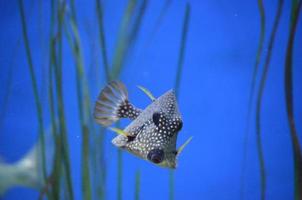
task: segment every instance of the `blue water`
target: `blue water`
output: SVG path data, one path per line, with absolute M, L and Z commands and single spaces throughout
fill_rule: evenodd
M 178 167 L 175 171 L 175 199 L 240 200 L 241 175 L 246 121 L 253 68 L 257 51 L 260 28 L 260 19 L 257 1 L 223 0 L 211 0 L 203 1 L 191 0 L 191 15 L 179 96 L 179 103 L 184 125 L 178 139 L 178 146 L 191 136 L 195 137 L 179 158 Z M 0 79 L 0 110 L 3 115 L 0 120 L 0 155 L 7 162 L 11 163 L 20 159 L 37 140 L 37 121 L 33 94 L 23 40 L 19 10 L 17 1 L 2 0 L 0 4 L 0 64 L 1 68 Z M 142 85 L 150 90 L 155 96 L 159 96 L 174 86 L 185 5 L 185 1 L 173 1 L 155 34 L 151 35 L 164 2 L 158 0 L 149 2 L 136 43 L 132 48 L 120 78 L 128 87 L 131 102 L 142 109 L 151 102 L 135 85 Z M 267 199 L 294 199 L 293 154 L 289 126 L 286 113 L 284 90 L 284 66 L 289 27 L 291 2 L 285 1 L 276 40 L 264 93 L 261 114 L 262 135 L 267 173 Z M 45 125 L 50 121 L 48 113 L 47 80 L 50 3 L 45 1 L 28 1 L 24 2 L 28 26 L 28 31 L 36 75 L 39 83 L 39 92 L 45 111 Z M 81 177 L 80 172 L 81 156 L 81 135 L 77 107 L 75 64 L 72 54 L 65 37 L 63 53 L 63 86 L 75 198 L 81 200 Z M 169 191 L 169 171 L 155 166 L 127 153 L 123 153 L 123 199 L 133 199 L 135 173 L 138 168 L 141 172 L 141 199 L 168 199 Z M 95 1 L 76 1 L 76 5 L 87 76 L 92 88 L 92 99 L 95 100 L 102 86 L 105 82 L 103 71 L 96 73 L 95 66 L 102 64 L 99 46 L 97 20 L 95 10 Z M 249 136 L 246 169 L 244 176 L 244 199 L 260 199 L 260 184 L 259 165 L 256 146 L 255 119 L 255 106 L 253 106 Z M 302 25 L 300 16 L 294 47 L 293 76 L 294 114 L 300 141 L 302 141 L 302 78 Z M 106 38 L 110 64 L 112 60 L 121 18 L 128 1 L 104 1 L 104 17 Z M 108 132 L 106 136 L 106 161 L 108 169 L 106 194 L 108 199 L 117 199 L 117 149 L 110 143 L 115 134 Z M 265 0 L 264 4 L 267 18 L 265 44 L 260 67 L 262 74 L 263 61 L 267 51 L 267 45 L 277 6 L 277 1 Z M 38 194 L 36 190 L 18 187 L 10 190 L 4 195 L 3 200 L 24 199 L 37 199 Z M 8 87 L 10 67 L 13 67 L 11 87 Z M 8 104 L 4 103 L 9 88 Z M 97 78 L 101 78 L 102 84 L 96 84 Z M 128 122 L 123 122 L 121 126 L 126 126 Z

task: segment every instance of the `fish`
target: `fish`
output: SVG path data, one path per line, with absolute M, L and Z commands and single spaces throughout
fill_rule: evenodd
M 20 159 L 13 163 L 7 163 L 3 161 L 5 159 L 0 159 L 0 199 L 6 192 L 12 188 L 16 187 L 20 187 L 31 188 L 39 191 L 45 187 L 45 182 L 43 176 L 42 151 L 41 153 L 41 141 L 39 137 L 36 142 Z M 52 129 L 50 128 L 46 130 L 45 141 L 44 145 L 45 147 L 45 160 L 47 164 L 46 167 L 47 174 L 50 174 L 51 168 L 53 164 L 54 154 L 55 149 L 54 142 L 53 138 L 51 134 Z
M 96 101 L 93 114 L 96 123 L 108 128 L 118 134 L 112 141 L 113 145 L 126 151 L 142 159 L 164 168 L 176 169 L 177 165 L 177 158 L 183 150 L 186 145 L 191 141 L 192 137 L 191 137 L 182 145 L 176 150 L 177 137 L 183 126 L 182 116 L 179 110 L 175 93 L 173 89 L 169 90 L 158 98 L 155 98 L 149 90 L 141 86 L 137 86 L 151 99 L 151 103 L 144 109 L 138 108 L 131 103 L 128 98 L 128 91 L 124 84 L 119 81 L 115 80 L 108 83 L 101 91 Z M 127 118 L 132 120 L 126 128 L 121 129 L 110 126 L 122 118 Z

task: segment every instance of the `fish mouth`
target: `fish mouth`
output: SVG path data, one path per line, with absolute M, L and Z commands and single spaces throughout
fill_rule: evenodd
M 155 164 L 164 168 L 175 169 L 177 168 L 177 163 L 174 161 L 165 160 L 161 163 L 157 164 Z

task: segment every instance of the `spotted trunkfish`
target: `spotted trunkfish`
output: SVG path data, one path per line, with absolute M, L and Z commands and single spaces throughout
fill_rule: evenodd
M 128 92 L 124 84 L 119 81 L 112 81 L 103 88 L 96 102 L 94 112 L 94 117 L 97 123 L 107 127 L 122 118 L 128 118 L 134 120 L 123 130 L 116 128 L 109 128 L 119 135 L 111 141 L 114 145 L 150 162 L 163 167 L 175 169 L 177 165 L 177 158 L 187 144 L 191 141 L 192 137 L 187 140 L 183 145 L 176 149 L 177 136 L 183 125 L 183 123 L 177 103 L 175 94 L 173 90 L 169 90 L 157 99 L 152 95 L 150 91 L 143 87 L 138 86 L 141 90 L 149 96 L 152 101 L 152 103 L 143 110 L 136 107 L 128 101 Z

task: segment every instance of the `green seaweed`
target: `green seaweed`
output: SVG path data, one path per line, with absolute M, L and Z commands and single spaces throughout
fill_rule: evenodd
M 185 13 L 183 22 L 181 38 L 180 42 L 180 46 L 178 59 L 177 66 L 177 70 L 174 88 L 175 89 L 175 93 L 177 98 L 179 97 L 179 93 L 180 87 L 181 77 L 183 69 L 185 52 L 187 40 L 187 35 L 189 28 L 190 15 L 191 11 L 190 4 L 188 3 L 186 3 Z M 172 200 L 175 198 L 174 195 L 175 188 L 174 181 L 175 183 L 174 171 L 172 170 L 170 170 L 169 175 L 169 199 Z
M 105 77 L 108 82 L 109 80 L 110 75 L 109 72 L 109 66 L 107 52 L 106 41 L 105 36 L 105 32 L 103 18 L 103 7 L 101 2 L 99 1 L 101 0 L 96 0 L 96 8 L 98 19 L 99 32 L 100 44 L 102 56 L 104 70 L 105 72 Z
M 50 54 L 49 59 L 49 63 L 48 80 L 49 78 L 48 88 L 49 106 L 50 108 L 51 122 L 53 138 L 55 142 L 55 146 L 54 163 L 53 165 L 51 177 L 53 177 L 53 186 L 52 191 L 53 199 L 58 199 L 60 195 L 60 186 L 61 180 L 60 182 L 61 172 L 61 148 L 60 141 L 58 135 L 56 122 L 55 109 L 55 101 L 53 84 L 54 80 L 53 73 L 53 66 L 55 62 L 55 42 L 53 38 L 53 35 L 55 23 L 55 1 L 53 0 L 51 3 L 51 12 L 50 33 L 49 52 Z
M 187 35 L 189 27 L 189 23 L 191 10 L 189 2 L 188 4 L 187 2 L 186 6 L 184 18 L 182 30 L 179 53 L 177 65 L 177 70 L 175 84 L 174 88 L 175 88 L 176 97 L 178 98 L 179 94 L 181 80 L 182 70 L 183 72 L 184 59 L 186 47 L 187 39 Z
M 29 69 L 32 87 L 34 95 L 34 98 L 36 109 L 38 121 L 38 125 L 39 139 L 41 143 L 42 163 L 42 169 L 44 181 L 46 181 L 47 177 L 46 167 L 45 152 L 45 140 L 44 136 L 45 136 L 44 130 L 43 119 L 43 113 L 42 106 L 39 95 L 38 90 L 38 86 L 35 74 L 30 47 L 29 41 L 27 33 L 27 26 L 24 8 L 23 1 L 24 0 L 20 0 L 18 1 L 19 5 L 19 10 L 21 18 L 22 31 L 23 39 L 25 47 L 27 60 Z
M 121 72 L 122 67 L 126 56 L 129 45 L 129 33 L 128 35 L 129 30 L 128 30 L 131 25 L 132 20 L 131 19 L 133 18 L 136 4 L 136 0 L 129 0 L 128 3 L 127 7 L 123 16 L 118 35 L 119 35 L 118 38 L 113 59 L 113 62 L 109 80 L 114 80 Z
M 134 198 L 135 200 L 139 200 L 140 198 L 141 181 L 141 175 L 140 170 L 137 170 L 135 176 L 135 194 Z
M 301 149 L 295 123 L 294 114 L 293 88 L 293 82 L 292 78 L 293 70 L 293 64 L 292 62 L 293 58 L 294 42 L 300 13 L 301 9 L 302 1 L 297 1 L 293 0 L 292 2 L 291 17 L 291 21 L 287 46 L 286 52 L 285 63 L 284 83 L 285 91 L 286 108 L 288 121 L 290 128 L 292 146 L 293 150 L 294 162 L 294 191 L 295 199 L 298 200 L 302 199 L 302 158 Z
M 122 195 L 123 191 L 122 187 L 123 177 L 123 168 L 122 155 L 122 151 L 123 150 L 119 149 L 117 151 L 117 156 L 118 164 L 117 162 L 118 167 L 117 172 L 117 200 L 122 200 Z
M 104 71 L 105 73 L 105 80 L 108 82 L 110 78 L 110 68 L 108 58 L 106 41 L 103 14 L 103 5 L 101 1 L 100 0 L 96 0 L 96 9 L 98 21 L 99 31 L 100 45 Z M 98 149 L 96 159 L 100 159 L 99 160 L 100 167 L 97 169 L 103 169 L 99 172 L 101 177 L 99 183 L 97 187 L 97 193 L 99 198 L 101 199 L 105 199 L 105 193 L 106 173 L 106 168 L 104 154 L 104 146 L 105 134 L 106 130 L 105 128 L 101 128 L 99 132 L 99 136 L 98 136 L 96 141 L 96 145 Z
M 247 119 L 244 132 L 243 147 L 243 151 L 242 166 L 240 178 L 240 199 L 244 199 L 244 191 L 246 164 L 248 147 L 249 133 L 250 128 L 249 124 L 251 116 L 252 108 L 252 104 L 254 97 L 256 84 L 257 76 L 259 70 L 260 60 L 263 50 L 265 34 L 266 18 L 265 11 L 263 3 L 263 0 L 257 0 L 259 13 L 260 15 L 260 33 L 258 42 L 258 46 L 257 50 L 256 57 L 253 69 L 251 85 L 248 101 L 248 106 Z
M 76 18 L 76 12 L 73 0 L 71 2 L 71 12 L 70 17 L 68 22 L 70 27 L 66 27 L 67 31 L 66 31 L 69 44 L 73 52 L 74 57 L 76 65 L 76 85 L 78 104 L 79 113 L 79 117 L 81 125 L 82 137 L 82 155 L 81 160 L 82 168 L 81 166 L 82 184 L 82 189 L 83 199 L 88 200 L 92 198 L 91 179 L 90 175 L 89 158 L 89 147 L 90 129 L 89 131 L 90 124 L 89 119 L 91 119 L 89 111 L 90 111 L 90 100 L 89 91 L 85 75 L 85 71 L 84 67 L 83 56 L 81 49 L 81 41 L 80 37 L 77 23 Z M 68 28 L 70 28 L 70 32 L 68 32 Z
M 266 54 L 265 61 L 263 71 L 260 82 L 257 101 L 256 108 L 256 127 L 257 149 L 259 162 L 260 166 L 261 184 L 261 199 L 263 200 L 265 199 L 266 187 L 266 170 L 263 152 L 262 134 L 261 127 L 261 110 L 263 98 L 264 91 L 268 73 L 269 71 L 269 66 L 274 45 L 276 32 L 277 32 L 280 19 L 282 13 L 283 1 L 284 0 L 279 0 L 278 2 L 278 6 L 274 20 L 274 21 L 271 34 L 269 40 L 267 55 Z
M 56 37 L 57 41 L 57 45 L 56 53 L 54 53 L 55 58 L 54 59 L 55 62 L 54 67 L 54 72 L 56 79 L 55 83 L 56 83 L 57 102 L 58 106 L 59 126 L 60 133 L 59 137 L 61 145 L 60 147 L 63 159 L 66 178 L 66 182 L 68 191 L 67 195 L 69 199 L 74 199 L 73 192 L 72 180 L 71 175 L 71 170 L 69 154 L 69 147 L 68 143 L 66 125 L 65 114 L 64 109 L 65 111 L 64 104 L 62 86 L 62 57 L 63 59 L 62 50 L 62 45 L 63 23 L 65 19 L 66 7 L 65 2 L 58 1 L 57 4 L 57 33 Z M 60 168 L 59 170 L 58 174 L 60 172 Z

